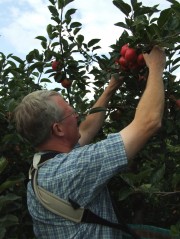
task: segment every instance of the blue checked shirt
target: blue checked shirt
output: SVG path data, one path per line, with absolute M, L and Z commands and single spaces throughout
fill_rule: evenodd
M 106 139 L 94 144 L 87 145 L 82 147 L 77 147 L 69 153 L 61 153 L 57 155 L 52 159 L 48 160 L 39 170 L 38 175 L 38 184 L 47 190 L 68 201 L 69 198 L 78 203 L 81 207 L 85 207 L 102 217 L 113 222 L 117 222 L 117 220 L 112 206 L 110 197 L 106 186 L 108 181 L 116 174 L 120 172 L 127 164 L 127 160 L 123 142 L 119 133 L 109 135 Z M 34 233 L 35 233 L 37 239 L 101 239 L 109 239 L 122 238 L 122 231 L 108 227 L 95 224 L 81 223 L 75 223 L 65 219 L 52 213 L 43 207 L 37 200 L 35 196 L 30 182 L 28 183 L 27 200 L 28 208 L 33 220 Z

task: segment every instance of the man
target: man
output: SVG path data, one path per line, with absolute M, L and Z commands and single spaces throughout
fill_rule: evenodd
M 77 124 L 78 116 L 74 110 L 58 93 L 46 91 L 40 91 L 34 92 L 25 97 L 16 110 L 15 114 L 15 118 L 18 131 L 35 146 L 37 150 L 43 153 L 51 151 L 59 152 L 56 156 L 46 162 L 38 171 L 38 185 L 65 200 L 71 199 L 82 207 L 89 209 L 103 218 L 113 222 L 117 221 L 106 186 L 108 182 L 115 174 L 119 173 L 144 145 L 151 136 L 160 128 L 163 113 L 164 103 L 164 90 L 162 76 L 165 65 L 165 53 L 158 47 L 154 47 L 149 54 L 144 54 L 145 61 L 149 69 L 149 74 L 145 91 L 137 107 L 133 121 L 126 127 L 116 134 L 110 134 L 106 139 L 94 144 L 90 144 L 93 139 L 103 124 L 105 117 L 105 112 L 100 112 L 88 115 L 84 121 L 80 124 L 79 129 Z M 98 239 L 121 238 L 122 231 L 108 227 L 95 224 L 81 223 L 76 223 L 59 216 L 49 211 L 39 203 L 33 191 L 31 183 L 28 183 L 28 207 L 33 220 L 35 236 L 39 239 L 59 239 L 57 238 Z M 93 107 L 107 107 L 109 101 L 115 92 L 120 87 L 121 82 L 112 77 L 108 86 Z

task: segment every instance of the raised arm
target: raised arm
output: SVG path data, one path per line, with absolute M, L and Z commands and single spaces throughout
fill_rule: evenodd
M 144 145 L 147 141 L 161 126 L 161 122 L 163 114 L 164 108 L 164 87 L 162 78 L 163 72 L 165 65 L 165 54 L 163 50 L 156 46 L 155 46 L 149 54 L 144 54 L 145 61 L 149 69 L 149 74 L 145 91 L 137 107 L 134 119 L 129 125 L 120 132 L 124 142 L 127 155 L 128 159 L 130 159 L 135 156 L 135 155 Z
M 100 111 L 100 112 L 89 114 L 84 121 L 80 124 L 79 131 L 80 131 L 81 137 L 79 141 L 80 145 L 82 146 L 91 142 L 101 128 L 104 121 L 106 112 L 104 111 Z M 92 108 L 101 107 L 107 107 L 109 102 L 111 98 L 119 87 L 121 86 L 123 81 L 118 76 L 118 74 L 114 75 L 112 75 L 110 80 L 109 84 L 103 93 L 97 101 Z

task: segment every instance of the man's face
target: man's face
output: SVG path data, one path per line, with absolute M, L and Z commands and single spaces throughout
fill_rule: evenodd
M 64 135 L 65 138 L 72 146 L 73 147 L 77 144 L 80 137 L 80 135 L 78 125 L 78 115 L 72 107 L 60 96 L 53 96 L 52 99 L 58 104 L 60 108 L 64 110 L 64 114 L 61 120 L 60 121 Z

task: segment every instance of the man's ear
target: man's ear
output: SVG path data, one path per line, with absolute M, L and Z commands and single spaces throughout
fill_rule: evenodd
M 63 130 L 60 123 L 54 123 L 52 127 L 52 134 L 53 134 L 57 136 L 63 136 L 64 134 Z

